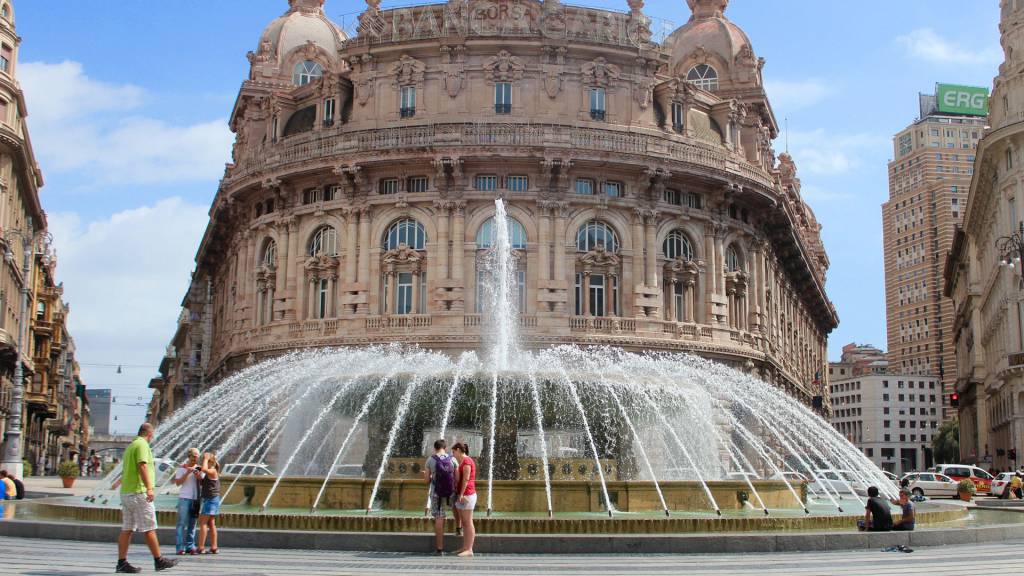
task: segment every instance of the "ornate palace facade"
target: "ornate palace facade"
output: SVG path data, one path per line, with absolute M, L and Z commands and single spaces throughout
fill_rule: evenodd
M 809 403 L 826 369 L 826 339 L 838 320 L 824 289 L 828 261 L 814 214 L 802 200 L 794 161 L 771 148 L 778 128 L 762 84 L 762 66 L 747 36 L 724 16 L 728 0 L 688 0 L 693 17 L 661 42 L 654 42 L 641 0 L 630 0 L 627 13 L 566 6 L 558 2 L 472 0 L 389 10 L 370 0 L 351 39 L 323 14 L 323 0 L 290 0 L 290 9 L 263 32 L 232 114 L 234 154 L 213 204 L 182 321 L 195 326 L 168 352 L 168 373 L 158 380 L 152 412 L 157 418 L 210 383 L 248 362 L 292 348 L 400 341 L 454 351 L 478 347 L 483 335 L 477 269 L 480 253 L 489 248 L 495 197 L 506 199 L 518 264 L 522 337 L 529 348 L 565 343 L 693 352 L 747 368 Z M 169 376 L 179 363 L 199 371 L 187 382 Z

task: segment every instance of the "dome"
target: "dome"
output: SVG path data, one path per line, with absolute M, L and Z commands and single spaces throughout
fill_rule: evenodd
M 283 61 L 293 50 L 311 43 L 324 50 L 334 58 L 346 39 L 344 32 L 328 19 L 323 10 L 324 0 L 289 0 L 289 11 L 269 24 L 261 36 L 259 50 L 260 54 L 269 54 L 279 61 Z
M 666 39 L 665 44 L 672 56 L 671 63 L 673 73 L 678 75 L 685 74 L 692 65 L 702 63 L 714 66 L 721 77 L 726 75 L 735 63 L 756 62 L 751 43 L 748 37 L 740 28 L 725 17 L 724 12 L 729 0 L 687 0 L 693 14 L 687 23 L 675 31 Z M 681 70 L 684 65 L 687 69 Z

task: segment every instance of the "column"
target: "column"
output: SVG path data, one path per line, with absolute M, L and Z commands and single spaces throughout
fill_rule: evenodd
M 314 277 L 309 279 L 306 284 L 307 288 L 307 294 L 304 300 L 305 303 L 304 310 L 300 310 L 298 317 L 300 320 L 304 320 L 317 317 L 318 316 L 317 295 L 319 291 L 319 279 Z
M 274 297 L 280 296 L 282 300 L 280 308 L 283 312 L 286 308 L 285 301 L 286 299 L 288 278 L 293 267 L 293 260 L 290 248 L 290 239 L 287 222 L 282 222 L 283 225 L 278 227 L 278 236 L 279 238 L 277 256 L 276 281 L 274 288 Z M 265 319 L 268 321 L 274 321 L 273 317 Z M 275 304 L 274 308 L 278 308 Z
M 447 279 L 451 277 L 449 263 L 450 246 L 449 245 L 449 221 L 450 219 L 448 207 L 443 206 L 439 209 L 437 246 L 438 258 L 438 266 L 437 270 L 441 273 L 439 279 Z
M 705 292 L 705 296 L 713 293 L 718 294 L 718 281 L 717 266 L 714 237 L 714 229 L 710 223 L 705 226 L 705 256 L 706 268 L 705 283 L 706 287 Z M 708 320 L 710 323 L 711 299 L 706 297 L 705 300 L 707 302 L 709 314 Z
M 590 272 L 585 271 L 582 273 L 581 294 L 583 303 L 582 310 L 582 315 L 589 318 L 591 316 L 589 288 L 590 288 Z
M 359 210 L 359 247 L 358 270 L 358 282 L 366 285 L 365 290 L 369 291 L 370 273 L 370 226 L 371 220 L 369 208 L 363 208 Z
M 667 283 L 668 295 L 668 320 L 672 322 L 677 322 L 676 297 L 676 290 L 677 280 L 674 278 Z
M 538 256 L 539 280 L 542 281 L 550 280 L 550 245 L 552 240 L 550 226 L 550 212 L 548 208 L 540 208 L 538 248 Z
M 691 279 L 687 280 L 684 301 L 686 302 L 685 321 L 689 323 L 694 323 L 694 311 L 696 306 L 695 285 L 695 281 Z
M 292 217 L 288 222 L 288 265 L 285 271 L 287 291 L 281 294 L 282 299 L 288 299 L 288 303 L 283 308 L 282 313 L 288 317 L 293 318 L 297 317 L 296 309 L 302 295 L 295 295 L 296 287 L 300 288 L 305 284 L 301 283 L 300 256 L 302 248 L 299 241 L 297 221 Z
M 452 277 L 460 287 L 465 285 L 465 280 L 463 270 L 465 241 L 464 224 L 465 215 L 464 206 L 459 205 L 454 208 L 454 219 L 452 227 L 453 250 L 452 251 Z
M 387 300 L 385 309 L 383 311 L 384 315 L 389 315 L 396 309 L 397 287 L 397 274 L 392 271 L 386 272 L 387 284 Z
M 725 270 L 723 239 L 717 232 L 714 237 L 714 250 L 715 276 L 716 292 L 720 295 L 725 295 L 725 278 L 724 280 Z
M 647 217 L 646 230 L 646 240 L 645 244 L 646 252 L 647 280 L 647 286 L 653 290 L 657 290 L 659 285 L 657 275 L 657 254 L 656 229 L 657 217 L 653 214 Z
M 250 234 L 246 248 L 246 255 L 243 270 L 243 278 L 239 288 L 239 292 L 242 296 L 241 303 L 243 311 L 243 317 L 251 317 L 251 313 L 246 316 L 245 311 L 253 306 L 254 292 L 255 287 L 254 280 L 254 268 L 256 244 L 257 240 L 254 234 Z
M 345 265 L 344 276 L 342 280 L 342 284 L 349 283 L 355 283 L 357 280 L 356 272 L 357 268 L 357 226 L 358 212 L 351 209 L 347 211 L 345 257 Z
M 646 281 L 644 270 L 644 228 L 643 217 L 638 209 L 634 215 L 632 234 L 633 254 L 633 260 L 632 264 L 633 274 L 633 283 L 637 286 L 643 285 Z
M 339 277 L 335 274 L 331 274 L 328 279 L 328 290 L 327 294 L 328 298 L 327 318 L 337 318 L 336 309 L 336 303 L 337 299 L 336 288 L 337 283 L 336 280 Z
M 559 283 L 566 283 L 566 219 L 562 208 L 555 208 L 557 211 L 554 224 L 555 228 L 554 233 L 554 270 L 555 276 L 554 280 Z

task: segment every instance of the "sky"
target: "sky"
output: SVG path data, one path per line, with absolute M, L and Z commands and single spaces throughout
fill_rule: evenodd
M 287 9 L 287 0 L 180 0 L 175 2 L 121 0 L 116 2 L 88 2 L 88 10 L 80 0 L 15 0 L 17 31 L 22 38 L 17 74 L 26 94 L 31 138 L 47 184 L 40 193 L 58 255 L 58 279 L 64 282 L 70 325 L 89 388 L 112 388 L 116 398 L 113 427 L 123 433 L 137 428 L 145 413 L 150 381 L 172 336 L 195 254 L 233 140 L 226 121 L 242 81 L 248 76 L 247 52 L 256 49 L 262 28 Z M 749 35 L 756 53 L 767 60 L 763 78 L 780 125 L 788 127 L 788 147 L 798 166 L 804 195 L 823 226 L 823 238 L 832 264 L 827 289 L 842 323 L 830 336 L 830 358 L 837 359 L 845 342 L 870 343 L 885 348 L 884 282 L 880 205 L 887 199 L 886 163 L 892 156 L 891 136 L 916 119 L 918 93 L 932 93 L 936 81 L 990 87 L 1002 57 L 998 38 L 998 0 L 732 0 L 726 15 Z M 650 0 L 643 9 L 652 18 L 681 25 L 690 17 L 684 0 Z M 326 13 L 347 29 L 366 4 L 354 0 L 327 0 Z M 626 1 L 587 0 L 586 4 L 626 10 Z M 787 149 L 787 136 L 779 136 L 777 153 Z

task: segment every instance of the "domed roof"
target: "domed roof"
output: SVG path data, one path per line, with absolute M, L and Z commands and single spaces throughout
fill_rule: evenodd
M 292 51 L 311 42 L 335 57 L 346 38 L 344 32 L 326 17 L 323 8 L 324 0 L 289 0 L 289 11 L 269 24 L 262 34 L 259 48 L 261 53 L 271 52 L 279 60 L 283 59 Z
M 747 35 L 740 28 L 725 17 L 724 12 L 728 4 L 728 0 L 687 0 L 693 14 L 687 23 L 672 33 L 665 41 L 665 46 L 671 50 L 673 71 L 679 72 L 673 69 L 700 49 L 730 67 L 740 58 L 753 58 L 752 45 Z M 723 74 L 725 69 L 718 72 Z

